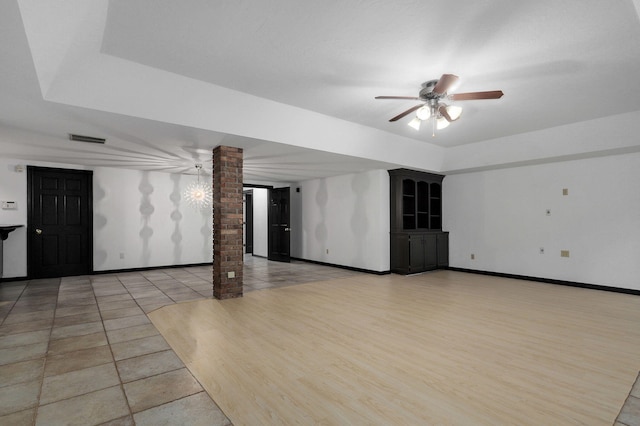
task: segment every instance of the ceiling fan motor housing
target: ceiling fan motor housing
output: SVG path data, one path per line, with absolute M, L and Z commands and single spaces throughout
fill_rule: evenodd
M 423 99 L 424 100 L 437 99 L 441 97 L 441 95 L 439 95 L 433 92 L 433 88 L 434 88 L 438 81 L 439 80 L 431 80 L 422 84 L 422 88 L 419 93 L 419 98 Z

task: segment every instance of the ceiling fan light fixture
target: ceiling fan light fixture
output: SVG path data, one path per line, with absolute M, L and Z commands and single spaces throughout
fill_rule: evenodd
M 422 121 L 419 117 L 415 116 L 408 124 L 408 125 L 418 131 L 420 128 L 420 126 Z
M 422 84 L 422 88 L 419 92 L 418 96 L 376 96 L 375 99 L 385 99 L 412 100 L 421 101 L 422 103 L 414 106 L 397 115 L 388 121 L 394 122 L 416 111 L 415 118 L 408 124 L 414 129 L 419 130 L 420 125 L 420 121 L 426 120 L 432 117 L 432 136 L 435 136 L 436 124 L 438 129 L 442 129 L 448 126 L 450 122 L 455 121 L 460 118 L 462 111 L 462 107 L 445 105 L 444 101 L 459 101 L 476 100 L 499 99 L 505 94 L 500 90 L 451 94 L 449 93 L 456 90 L 461 81 L 458 76 L 451 74 L 444 74 L 437 80 L 430 80 Z
M 446 106 L 446 110 L 452 122 L 458 119 L 459 119 L 462 113 L 462 108 L 458 106 L 454 105 Z
M 450 123 L 444 117 L 440 117 L 436 119 L 436 129 L 439 130 L 443 129 L 449 126 Z
M 430 118 L 431 116 L 431 111 L 429 106 L 425 105 L 417 110 L 416 113 L 416 117 L 420 120 L 426 120 Z

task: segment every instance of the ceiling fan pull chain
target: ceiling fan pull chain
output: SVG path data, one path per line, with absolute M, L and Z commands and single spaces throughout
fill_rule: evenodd
M 437 103 L 432 102 L 430 107 L 431 109 L 431 117 L 432 133 L 432 137 L 435 137 L 436 124 L 438 111 L 437 106 L 436 108 Z
M 436 117 L 437 111 L 434 111 L 431 118 L 432 128 L 432 137 L 435 137 L 435 133 L 437 117 L 437 115 Z

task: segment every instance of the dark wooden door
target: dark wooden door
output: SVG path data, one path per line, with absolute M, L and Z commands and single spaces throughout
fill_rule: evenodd
M 92 172 L 76 170 L 35 167 L 29 166 L 28 170 L 28 274 L 30 278 L 57 277 L 88 274 L 92 272 L 93 265 L 92 242 Z
M 245 192 L 245 253 L 253 253 L 253 201 L 252 192 L 248 191 L 249 192 Z
M 268 253 L 268 259 L 277 261 L 290 262 L 290 209 L 290 188 L 277 188 L 269 190 L 269 209 L 268 213 L 269 233 L 268 244 L 269 248 Z

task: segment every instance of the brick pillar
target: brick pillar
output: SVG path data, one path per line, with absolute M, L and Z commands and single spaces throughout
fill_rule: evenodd
M 243 182 L 243 149 L 220 146 L 213 149 L 213 296 L 217 299 L 225 299 L 239 297 L 243 295 Z

